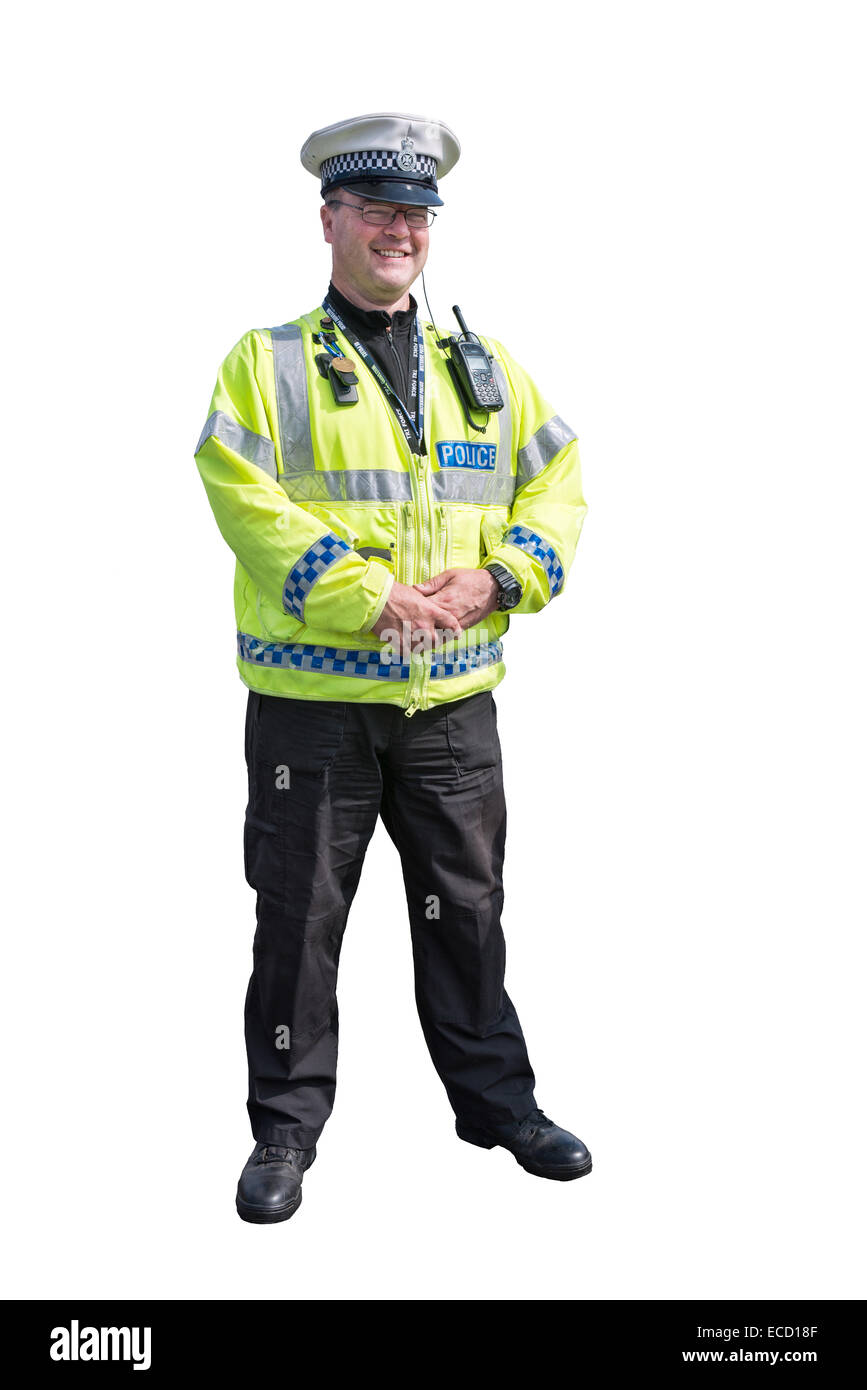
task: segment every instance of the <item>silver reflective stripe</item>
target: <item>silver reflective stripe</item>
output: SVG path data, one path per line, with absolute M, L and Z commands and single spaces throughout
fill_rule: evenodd
M 518 451 L 518 488 L 522 487 L 545 468 L 566 444 L 577 438 L 576 434 L 559 416 L 555 416 L 540 427 L 530 440 L 527 445 Z
M 239 657 L 244 661 L 264 666 L 374 679 L 409 681 L 410 665 L 384 660 L 386 651 L 341 648 L 322 645 L 294 644 L 268 642 L 239 631 L 237 635 Z M 431 679 L 449 678 L 502 660 L 502 643 L 497 641 L 445 652 L 431 661 L 430 672 Z
M 270 329 L 271 334 L 282 460 L 284 474 L 311 471 L 314 467 L 305 361 L 301 330 L 297 325 L 288 324 Z
M 505 403 L 503 410 L 498 412 L 499 432 L 499 441 L 496 474 L 499 479 L 504 480 L 508 479 L 514 493 L 515 484 L 511 460 L 512 436 L 512 425 L 509 388 L 502 365 L 498 360 L 492 359 L 493 372 L 502 398 Z
M 431 480 L 434 497 L 440 501 L 469 502 L 481 504 L 496 504 L 511 505 L 515 490 L 515 478 L 510 474 L 503 476 L 498 469 L 494 473 L 466 468 L 452 469 L 446 468 L 433 473 Z
M 407 474 L 385 469 L 348 469 L 344 470 L 314 470 L 281 475 L 279 480 L 290 500 L 398 501 L 409 501 L 412 497 L 410 480 Z
M 214 411 L 208 419 L 204 427 L 195 450 L 196 455 L 209 437 L 213 436 L 226 446 L 276 479 L 277 475 L 276 457 L 273 441 L 250 431 L 221 411 Z
M 493 370 L 502 399 L 505 403 L 502 411 L 498 413 L 500 441 L 498 449 L 496 474 L 500 495 L 493 497 L 492 501 L 505 503 L 511 506 L 516 488 L 516 478 L 512 471 L 512 426 L 509 388 L 503 368 L 499 361 L 493 360 Z

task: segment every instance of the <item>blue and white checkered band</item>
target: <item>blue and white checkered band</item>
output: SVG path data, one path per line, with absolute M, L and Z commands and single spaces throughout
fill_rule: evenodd
M 559 593 L 564 583 L 564 571 L 554 547 L 545 539 L 523 525 L 512 525 L 502 537 L 502 544 L 513 545 L 524 550 L 542 564 L 549 583 L 551 599 Z
M 410 172 L 400 161 L 402 157 L 406 159 L 406 151 L 379 150 L 375 151 L 360 151 L 334 156 L 323 161 L 320 167 L 321 186 L 323 190 L 336 179 L 351 175 L 358 177 L 367 175 L 386 174 L 399 177 L 403 181 L 430 181 L 436 189 L 437 160 L 429 155 L 413 154 L 414 166 Z
M 410 681 L 412 670 L 410 665 L 390 660 L 390 650 L 344 649 L 330 646 L 269 642 L 242 632 L 237 632 L 238 654 L 243 661 L 265 666 L 389 681 Z M 503 651 L 502 643 L 498 641 L 464 648 L 458 647 L 451 652 L 434 653 L 430 666 L 430 677 L 434 680 L 448 679 L 502 661 Z
M 283 604 L 285 611 L 304 621 L 304 603 L 312 587 L 329 567 L 350 553 L 350 547 L 339 537 L 333 533 L 327 533 L 310 547 L 299 559 L 287 577 L 284 585 Z

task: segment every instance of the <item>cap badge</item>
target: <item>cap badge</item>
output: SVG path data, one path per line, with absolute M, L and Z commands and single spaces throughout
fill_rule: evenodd
M 417 157 L 414 152 L 414 142 L 410 137 L 406 137 L 401 140 L 402 147 L 401 151 L 397 156 L 397 164 L 400 169 L 406 172 L 412 171 L 416 169 L 418 164 Z

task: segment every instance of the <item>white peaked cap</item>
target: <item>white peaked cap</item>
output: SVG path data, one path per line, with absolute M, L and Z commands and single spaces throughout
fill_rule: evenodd
M 320 178 L 322 194 L 341 186 L 373 199 L 424 205 L 441 205 L 436 182 L 453 168 L 460 156 L 460 144 L 449 127 L 436 119 L 392 113 L 377 113 L 341 121 L 312 133 L 301 148 L 301 162 L 305 169 Z

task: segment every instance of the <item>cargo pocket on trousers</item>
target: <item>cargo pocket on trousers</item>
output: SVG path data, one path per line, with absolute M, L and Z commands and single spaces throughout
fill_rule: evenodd
M 272 796 L 268 789 L 270 768 L 257 767 L 254 763 L 250 776 L 250 793 L 244 821 L 243 838 L 244 870 L 247 884 L 264 898 L 278 903 L 282 902 L 285 891 L 286 863 L 284 849 L 284 828 L 281 802 L 276 787 Z
M 346 722 L 346 704 L 342 701 L 316 701 L 262 695 L 255 730 L 255 760 L 258 765 L 270 768 L 275 779 L 282 779 L 283 789 L 290 787 L 292 772 L 314 775 L 322 773 L 335 758 L 343 741 Z
M 458 771 L 462 775 L 496 766 L 500 757 L 500 749 L 493 698 L 490 691 L 483 691 L 474 695 L 448 703 L 445 707 L 446 715 L 445 721 L 446 735 L 450 751 Z
M 343 745 L 347 714 L 346 704 L 341 701 L 312 701 L 257 694 L 248 721 L 247 754 L 249 794 L 244 833 L 245 871 L 249 885 L 271 902 L 282 907 L 287 891 L 290 855 L 312 853 L 306 832 L 328 792 L 329 768 Z

